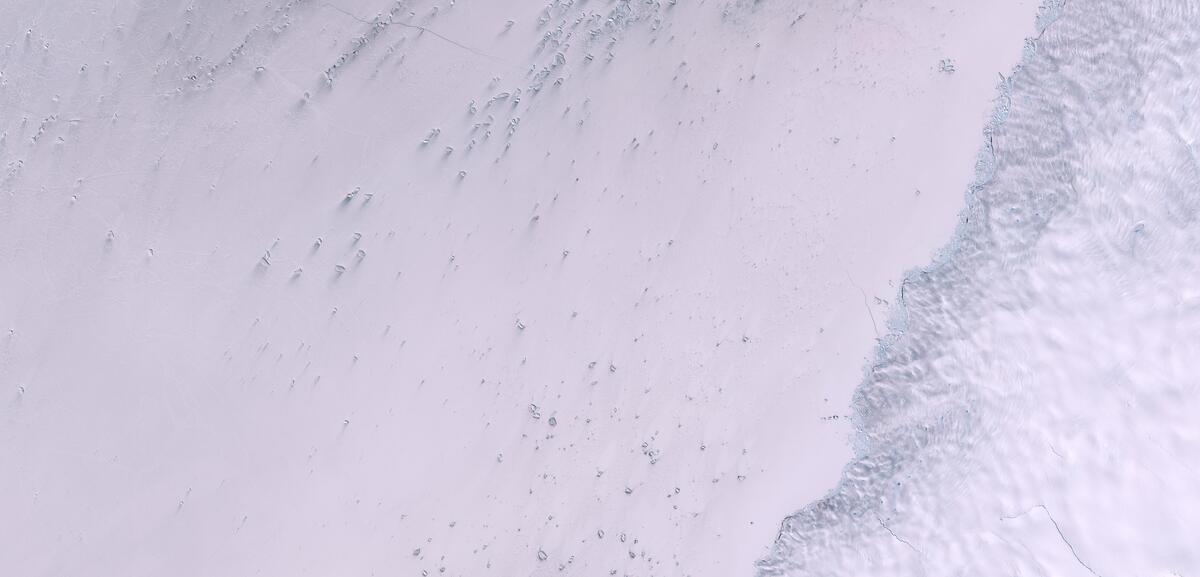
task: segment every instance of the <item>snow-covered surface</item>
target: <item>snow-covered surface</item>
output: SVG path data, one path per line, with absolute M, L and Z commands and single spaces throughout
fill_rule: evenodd
M 860 452 L 836 492 L 788 520 L 773 554 L 761 563 L 762 575 L 927 575 L 1186 576 L 1200 573 L 1200 382 L 1194 364 L 1200 356 L 1200 166 L 1198 158 L 1200 89 L 1200 5 L 1193 2 L 1096 1 L 1049 5 L 1043 15 L 1041 36 L 1007 87 L 960 230 L 940 259 L 905 280 L 896 339 L 881 353 L 855 400 Z
M 0 573 L 15 575 L 549 575 L 749 575 L 776 537 L 781 519 L 829 491 L 852 454 L 845 415 L 905 270 L 923 264 L 952 234 L 1001 76 L 1010 72 L 1035 24 L 1033 2 L 798 3 L 779 0 L 708 2 L 275 1 L 166 2 L 9 0 L 0 5 L 0 540 Z M 1148 238 L 1177 238 L 1147 223 Z M 1012 515 L 1036 505 L 1013 498 Z

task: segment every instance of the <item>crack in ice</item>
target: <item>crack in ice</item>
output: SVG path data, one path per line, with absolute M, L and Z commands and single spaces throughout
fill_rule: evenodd
M 1091 573 L 1097 577 L 1103 577 L 1085 562 L 1081 558 L 1072 543 L 1067 538 L 1057 521 L 1047 507 L 1043 504 L 1038 504 L 1026 511 L 1016 515 L 1001 517 L 1001 520 L 1012 520 L 1026 515 L 1035 509 L 1039 508 L 1043 510 L 1054 527 L 1061 540 L 1067 547 L 1077 562 Z
M 883 528 L 897 541 L 905 545 L 920 557 L 924 555 L 910 542 L 905 539 L 898 536 L 881 518 L 877 516 L 877 520 L 882 528 Z
M 495 60 L 501 60 L 497 57 L 483 52 L 454 40 L 427 27 L 421 25 L 411 24 L 397 21 L 393 21 L 388 24 L 395 24 L 403 27 L 420 30 L 428 33 L 442 40 L 479 56 Z M 374 25 L 374 22 L 364 19 L 351 12 L 333 4 L 326 2 L 322 6 L 332 9 L 360 22 L 366 24 Z

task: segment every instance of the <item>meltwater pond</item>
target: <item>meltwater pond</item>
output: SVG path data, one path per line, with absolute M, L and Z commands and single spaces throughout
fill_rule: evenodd
M 1109 576 L 1196 575 L 1200 567 L 1200 450 L 1200 170 L 1200 3 L 1097 0 L 1048 5 L 1022 65 L 1007 81 L 957 236 L 933 265 L 906 278 L 892 334 L 855 397 L 859 452 L 833 493 L 784 521 L 772 554 L 758 564 L 761 575 L 1092 575 Z

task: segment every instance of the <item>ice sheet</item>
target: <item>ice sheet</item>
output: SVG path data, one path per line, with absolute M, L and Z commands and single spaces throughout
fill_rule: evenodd
M 956 237 L 934 264 L 907 276 L 893 334 L 854 399 L 860 456 L 848 466 L 836 491 L 784 522 L 774 553 L 759 564 L 761 575 L 1194 575 L 1200 568 L 1200 493 L 1200 406 L 1194 362 L 1200 352 L 1200 278 L 1197 260 L 1200 169 L 1194 149 L 1200 134 L 1197 4 L 1185 2 L 1127 2 L 1109 0 L 1047 5 L 1041 34 L 1009 81 Z

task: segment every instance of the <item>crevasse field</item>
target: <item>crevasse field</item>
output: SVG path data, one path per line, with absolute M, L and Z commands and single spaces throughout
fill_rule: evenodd
M 1185 1 L 801 2 L 786 0 L 213 0 L 6 0 L 0 12 L 0 576 L 498 575 L 1177 576 L 1200 575 L 1200 400 L 1191 361 L 1200 355 L 1200 168 L 1194 147 L 1200 135 L 1200 6 Z

